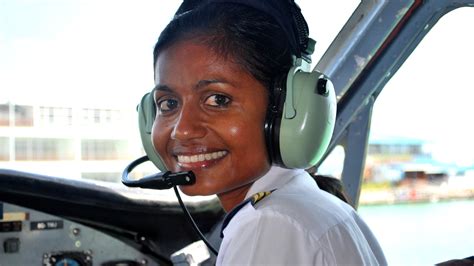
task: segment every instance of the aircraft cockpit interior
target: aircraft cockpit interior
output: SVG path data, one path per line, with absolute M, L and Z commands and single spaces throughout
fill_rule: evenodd
M 153 45 L 182 1 L 56 1 L 52 0 L 22 1 L 0 0 L 0 155 L 0 266 L 20 265 L 75 266 L 215 265 L 222 240 L 221 232 L 226 212 L 216 196 L 187 196 L 176 188 L 195 183 L 193 173 L 160 171 L 142 140 L 145 131 L 149 142 L 153 121 L 141 121 L 142 96 L 154 87 Z M 474 0 L 427 0 L 375 1 L 365 0 L 335 1 L 295 0 L 309 24 L 309 36 L 316 41 L 309 69 L 332 81 L 334 89 L 334 128 L 328 139 L 327 148 L 313 167 L 305 169 L 310 173 L 331 176 L 341 181 L 349 203 L 369 225 L 380 244 L 389 265 L 432 265 L 445 262 L 473 264 L 474 228 L 474 160 L 471 121 L 473 50 Z M 317 83 L 314 91 L 323 91 L 327 84 Z

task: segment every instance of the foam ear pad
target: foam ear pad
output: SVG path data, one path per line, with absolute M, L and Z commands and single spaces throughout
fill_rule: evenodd
M 298 70 L 294 72 L 290 71 L 286 80 L 277 80 L 273 92 L 270 109 L 267 114 L 267 119 L 265 127 L 267 142 L 267 146 L 273 163 L 288 168 L 301 168 L 305 169 L 313 166 L 321 159 L 329 144 L 334 130 L 336 115 L 336 100 L 334 88 L 332 84 L 325 76 L 318 72 L 314 71 L 310 73 Z
M 137 108 L 138 114 L 139 129 L 142 142 L 145 151 L 148 157 L 160 171 L 166 171 L 167 169 L 160 156 L 156 151 L 153 145 L 151 133 L 156 114 L 156 108 L 154 102 L 152 93 L 146 93 L 142 98 L 140 103 Z
M 265 136 L 267 151 L 268 154 L 271 159 L 272 164 L 281 166 L 285 166 L 282 160 L 280 150 L 280 146 L 279 135 L 282 117 L 282 111 L 284 107 L 286 93 L 286 89 L 287 73 L 276 78 L 273 83 L 273 87 L 271 88 L 269 101 L 270 101 L 267 111 L 264 127 Z

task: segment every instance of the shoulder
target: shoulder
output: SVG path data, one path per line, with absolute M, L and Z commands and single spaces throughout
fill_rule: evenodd
M 316 183 L 309 174 L 304 173 L 297 176 L 284 186 L 275 191 L 255 205 L 256 212 L 263 216 L 272 216 L 279 215 L 293 221 L 296 224 L 304 228 L 308 228 L 313 236 L 318 238 L 336 225 L 349 222 L 358 216 L 354 209 L 349 205 L 332 195 L 318 188 Z
M 319 253 L 323 255 L 325 261 L 332 261 L 336 264 L 348 264 L 369 265 L 386 264 L 383 252 L 378 242 L 367 225 L 352 207 L 338 198 L 318 188 L 315 181 L 308 175 L 302 175 L 298 176 L 286 185 L 261 201 L 261 204 L 256 205 L 255 212 L 262 216 L 282 217 L 295 227 L 295 231 L 303 232 L 313 242 Z
M 309 234 L 307 228 L 303 227 L 297 220 L 290 216 L 271 210 L 261 210 L 248 203 L 240 210 L 230 222 L 228 226 L 224 231 L 224 238 L 219 251 L 219 256 L 218 260 L 222 260 L 222 264 L 232 264 L 253 265 L 261 263 L 268 265 L 278 264 L 285 265 L 303 264 L 308 265 L 333 264 L 331 260 L 327 261 L 324 250 L 316 239 Z
M 240 210 L 230 222 L 224 234 L 223 246 L 228 250 L 237 250 L 251 253 L 252 257 L 257 257 L 261 254 L 269 254 L 284 259 L 288 256 L 296 259 L 289 251 L 298 255 L 298 259 L 323 262 L 333 264 L 358 261 L 361 265 L 368 264 L 378 264 L 377 261 L 383 262 L 383 254 L 376 240 L 368 228 L 352 207 L 343 202 L 339 199 L 319 189 L 312 179 L 303 176 L 294 180 L 265 197 L 254 205 L 248 203 Z
M 250 236 L 262 236 L 266 234 L 274 234 L 284 231 L 289 233 L 288 239 L 297 239 L 299 235 L 304 236 L 307 241 L 313 242 L 312 245 L 316 245 L 320 238 L 331 230 L 340 225 L 351 221 L 356 212 L 351 207 L 332 195 L 320 190 L 310 176 L 304 174 L 295 177 L 289 182 L 271 193 L 259 193 L 250 198 L 248 202 L 239 207 L 237 211 L 229 215 L 231 218 L 224 231 L 225 238 L 242 237 L 242 231 L 253 232 Z

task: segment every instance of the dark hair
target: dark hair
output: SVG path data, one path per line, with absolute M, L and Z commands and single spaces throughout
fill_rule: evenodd
M 347 203 L 352 204 L 351 203 L 345 192 L 343 185 L 343 183 L 338 179 L 330 176 L 322 175 L 312 175 L 318 186 L 318 187 L 327 192 L 334 195 L 343 201 Z
M 160 36 L 154 50 L 154 65 L 160 52 L 176 42 L 184 40 L 192 40 L 207 45 L 220 56 L 233 61 L 251 74 L 267 88 L 270 88 L 274 78 L 289 71 L 292 65 L 290 46 L 285 34 L 272 17 L 264 13 L 244 5 L 225 3 L 216 3 L 201 6 L 189 12 L 177 16 L 169 23 Z
M 189 40 L 206 45 L 219 55 L 234 62 L 248 72 L 259 81 L 270 91 L 274 81 L 283 74 L 287 73 L 292 66 L 292 57 L 290 45 L 288 38 L 282 29 L 271 16 L 247 6 L 230 3 L 214 3 L 200 6 L 192 10 L 176 16 L 166 27 L 162 32 L 155 46 L 153 54 L 154 58 L 154 67 L 156 67 L 157 58 L 161 51 L 180 41 Z M 338 197 L 347 202 L 342 191 L 342 186 L 339 180 L 324 176 L 314 177 L 320 188 Z

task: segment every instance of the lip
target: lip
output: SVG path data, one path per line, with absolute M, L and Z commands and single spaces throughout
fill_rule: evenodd
M 183 170 L 191 170 L 201 168 L 207 168 L 211 167 L 219 162 L 223 159 L 228 156 L 228 151 L 224 150 L 218 150 L 211 152 L 186 152 L 175 154 L 174 157 L 178 167 Z

